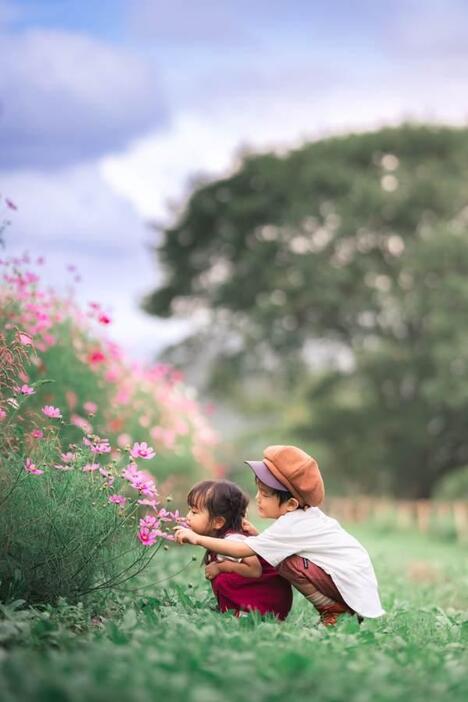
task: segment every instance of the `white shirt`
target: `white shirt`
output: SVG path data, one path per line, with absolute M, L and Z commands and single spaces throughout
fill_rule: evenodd
M 298 509 L 279 517 L 272 525 L 259 535 L 246 538 L 245 543 L 274 567 L 291 555 L 298 555 L 316 564 L 330 575 L 346 603 L 361 616 L 375 618 L 385 613 L 381 606 L 376 578 L 370 558 L 365 548 L 334 519 L 326 515 L 318 507 L 311 507 L 306 510 Z
M 229 532 L 226 536 L 222 537 L 227 540 L 231 540 L 246 541 L 247 536 L 243 534 L 235 532 Z M 219 554 L 216 554 L 216 560 L 219 562 L 226 560 L 242 563 L 244 559 L 240 558 L 236 558 Z

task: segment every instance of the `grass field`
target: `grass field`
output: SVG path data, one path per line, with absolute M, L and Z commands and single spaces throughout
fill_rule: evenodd
M 314 610 L 298 596 L 288 621 L 282 624 L 253 615 L 238 619 L 212 611 L 213 600 L 198 563 L 201 551 L 186 547 L 174 547 L 156 557 L 151 573 L 127 585 L 132 588 L 157 583 L 136 592 L 124 593 L 72 607 L 63 602 L 57 608 L 38 612 L 5 607 L 0 618 L 0 698 L 2 702 L 103 702 L 154 702 L 158 700 L 197 702 L 304 699 L 328 702 L 432 701 L 465 702 L 468 698 L 468 561 L 466 548 L 456 544 L 430 541 L 416 535 L 373 533 L 370 528 L 349 529 L 369 548 L 378 574 L 386 617 L 359 625 L 352 619 L 342 620 L 334 630 L 318 626 Z M 167 582 L 167 577 L 187 564 L 184 571 Z M 99 607 L 105 607 L 104 616 L 98 616 Z

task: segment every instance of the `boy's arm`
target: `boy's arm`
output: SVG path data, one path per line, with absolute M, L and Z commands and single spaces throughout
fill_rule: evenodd
M 210 581 L 220 573 L 236 573 L 248 578 L 259 578 L 262 574 L 262 568 L 260 562 L 256 556 L 252 556 L 244 559 L 242 563 L 227 560 L 219 562 L 213 562 L 206 566 L 205 571 L 205 575 Z
M 237 558 L 244 558 L 256 555 L 254 551 L 243 541 L 239 541 L 231 539 L 220 539 L 197 534 L 190 529 L 183 527 L 175 527 L 175 538 L 178 543 L 188 543 L 200 546 L 212 552 Z
M 259 533 L 258 529 L 250 522 L 245 518 L 242 521 L 242 530 L 248 534 L 250 536 L 257 536 Z

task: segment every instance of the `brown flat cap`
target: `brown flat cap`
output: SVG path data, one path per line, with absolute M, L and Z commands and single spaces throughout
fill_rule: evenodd
M 293 496 L 298 500 L 301 506 L 317 506 L 323 501 L 325 492 L 322 477 L 316 460 L 299 448 L 292 446 L 275 445 L 267 447 L 264 451 L 263 462 L 275 478 L 290 491 Z

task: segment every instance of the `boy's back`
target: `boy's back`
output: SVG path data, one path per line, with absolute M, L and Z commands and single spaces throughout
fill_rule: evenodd
M 272 565 L 276 566 L 290 556 L 297 555 L 316 564 L 331 576 L 346 603 L 362 617 L 378 617 L 384 613 L 380 603 L 374 570 L 366 549 L 334 519 L 325 514 L 317 507 L 310 507 L 306 509 L 298 509 L 280 516 L 270 527 L 257 536 L 248 537 L 245 542 L 259 555 Z

